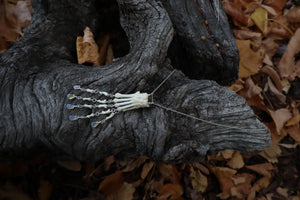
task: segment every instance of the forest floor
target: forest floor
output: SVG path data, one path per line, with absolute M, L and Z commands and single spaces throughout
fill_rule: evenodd
M 274 1 L 270 0 L 222 0 L 223 6 L 228 16 L 240 52 L 240 62 L 239 79 L 230 88 L 246 99 L 248 103 L 254 110 L 258 118 L 270 129 L 272 137 L 272 145 L 261 152 L 253 153 L 242 153 L 231 150 L 222 151 L 215 155 L 208 155 L 203 162 L 192 164 L 174 164 L 154 163 L 146 157 L 122 159 L 112 156 L 95 163 L 50 161 L 45 154 L 31 160 L 19 162 L 0 162 L 0 199 L 26 200 L 35 199 L 43 200 L 56 199 L 80 199 L 84 200 L 113 199 L 129 200 L 134 199 L 168 199 L 172 200 L 189 199 L 237 199 L 260 200 L 283 199 L 300 200 L 300 66 L 300 7 L 299 3 L 289 0 Z M 4 51 L 23 34 L 21 30 L 29 24 L 32 10 L 27 1 L 9 0 L 4 4 L 0 0 L 0 52 Z M 98 66 L 112 61 L 115 46 L 110 44 L 110 36 L 99 36 L 96 43 L 93 38 L 93 34 L 86 28 L 84 41 L 99 46 L 93 46 L 89 57 L 84 57 L 84 53 L 79 50 L 83 47 L 82 38 L 77 38 L 78 56 L 79 63 L 91 62 Z

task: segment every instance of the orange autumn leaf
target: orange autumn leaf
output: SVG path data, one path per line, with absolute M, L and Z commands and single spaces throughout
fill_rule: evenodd
M 289 127 L 288 130 L 287 129 L 289 135 L 294 139 L 296 143 L 300 144 L 300 127 L 296 125 L 295 126 Z
M 100 184 L 98 190 L 105 194 L 105 195 L 109 195 L 116 192 L 117 191 L 122 187 L 123 183 L 123 175 L 121 171 L 116 171 L 116 172 L 106 177 L 105 178 Z
M 255 9 L 254 13 L 250 16 L 251 18 L 259 29 L 261 30 L 264 35 L 266 35 L 268 31 L 268 14 L 267 10 L 266 10 L 262 8 L 259 8 Z
M 79 36 L 77 37 L 76 44 L 77 55 L 78 63 L 81 64 L 86 63 L 90 63 L 94 65 L 92 66 L 96 66 L 99 65 L 99 49 L 94 39 L 93 33 L 91 31 L 89 27 L 86 27 L 84 31 L 84 35 L 83 37 Z
M 296 115 L 287 121 L 286 126 L 291 126 L 297 124 L 299 124 L 300 120 L 300 114 L 298 114 Z
M 173 200 L 182 199 L 181 196 L 182 196 L 184 191 L 183 190 L 182 186 L 178 184 L 167 184 L 163 186 L 159 192 L 157 199 L 162 200 Z
M 252 50 L 250 44 L 250 40 L 236 40 L 237 45 L 239 50 L 240 57 L 239 70 L 239 78 L 246 78 L 257 73 L 260 69 L 262 65 L 263 58 L 257 53 Z

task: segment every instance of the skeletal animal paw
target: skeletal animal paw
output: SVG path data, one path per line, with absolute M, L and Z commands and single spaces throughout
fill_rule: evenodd
M 140 93 L 139 91 L 133 94 L 119 94 L 121 93 L 112 94 L 94 89 L 82 88 L 78 85 L 74 85 L 72 89 L 77 90 L 93 95 L 93 96 L 98 94 L 99 98 L 95 98 L 88 96 L 81 96 L 73 94 L 68 94 L 67 97 L 70 100 L 77 100 L 87 102 L 83 104 L 66 104 L 66 108 L 70 110 L 78 108 L 87 108 L 92 110 L 91 114 L 78 116 L 76 115 L 70 115 L 69 118 L 70 120 L 87 119 L 102 116 L 106 116 L 105 118 L 99 121 L 92 122 L 91 125 L 95 129 L 99 124 L 103 123 L 114 116 L 117 112 L 123 112 L 131 110 L 140 108 L 149 107 L 149 103 L 148 100 L 149 94 L 145 93 Z

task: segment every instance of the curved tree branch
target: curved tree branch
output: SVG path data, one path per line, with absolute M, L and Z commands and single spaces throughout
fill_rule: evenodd
M 58 4 L 53 0 L 39 2 L 35 0 L 33 4 L 35 10 L 32 22 L 25 35 L 8 50 L 0 55 L 0 133 L 0 158 L 6 158 L 31 156 L 33 152 L 38 153 L 44 151 L 59 159 L 98 160 L 112 154 L 116 155 L 133 156 L 143 155 L 148 156 L 157 161 L 172 162 L 195 162 L 203 159 L 206 153 L 215 153 L 220 150 L 229 148 L 244 151 L 259 150 L 267 146 L 270 141 L 269 130 L 255 118 L 251 109 L 244 100 L 233 92 L 211 81 L 190 80 L 177 70 L 154 95 L 155 102 L 197 117 L 218 123 L 241 127 L 243 129 L 228 128 L 217 126 L 189 118 L 166 110 L 156 106 L 119 113 L 107 122 L 95 129 L 90 126 L 91 120 L 69 121 L 69 115 L 88 115 L 91 111 L 87 109 L 75 109 L 70 111 L 65 108 L 68 103 L 67 95 L 74 92 L 73 85 L 79 84 L 85 87 L 108 92 L 112 94 L 118 92 L 126 94 L 138 91 L 150 93 L 172 70 L 167 63 L 166 58 L 167 50 L 172 38 L 173 30 L 168 14 L 160 3 L 150 0 L 118 0 L 120 12 L 120 21 L 129 39 L 131 48 L 128 54 L 103 67 L 89 67 L 72 63 L 76 36 L 87 26 L 95 29 L 97 16 L 92 15 L 95 11 L 94 1 L 86 2 L 82 0 L 73 1 L 67 1 L 63 4 Z M 61 35 L 65 27 L 70 30 Z M 83 92 L 79 91 L 75 94 L 85 96 Z M 79 14 L 79 10 L 84 13 L 84 18 Z
M 229 25 L 227 20 L 227 16 L 222 7 L 222 3 L 218 0 L 208 1 L 210 0 L 197 0 L 193 1 L 187 0 L 165 0 L 164 4 L 174 25 L 177 36 L 173 43 L 183 48 L 186 52 L 182 52 L 182 49 L 170 48 L 170 55 L 175 58 L 174 66 L 183 70 L 190 78 L 199 79 L 204 78 L 217 81 L 219 83 L 225 85 L 229 85 L 238 78 L 239 55 L 237 47 Z

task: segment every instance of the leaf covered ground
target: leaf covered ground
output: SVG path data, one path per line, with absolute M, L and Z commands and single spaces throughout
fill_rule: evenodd
M 254 110 L 258 118 L 268 126 L 272 135 L 272 143 L 270 147 L 261 152 L 244 154 L 231 150 L 223 151 L 216 155 L 208 156 L 202 163 L 188 164 L 172 164 L 154 163 L 146 157 L 122 159 L 112 156 L 95 163 L 65 162 L 61 161 L 55 162 L 42 155 L 31 160 L 19 162 L 0 162 L 0 199 L 38 199 L 42 200 L 55 199 L 81 199 L 85 200 L 108 199 L 162 199 L 178 200 L 183 199 L 257 199 L 261 200 L 282 199 L 300 200 L 300 111 L 300 7 L 299 2 L 288 0 L 223 0 L 222 2 L 229 19 L 240 52 L 240 62 L 239 79 L 230 88 L 246 99 L 248 103 Z M 30 14 L 32 10 L 28 1 L 9 0 L 0 2 L 0 52 L 4 51 L 15 41 L 23 35 L 22 30 L 30 21 Z M 118 35 L 102 34 L 95 42 L 93 33 L 86 27 L 83 37 L 79 36 L 76 43 L 79 64 L 90 63 L 94 65 L 101 65 L 111 62 L 115 51 L 118 47 L 111 42 Z

